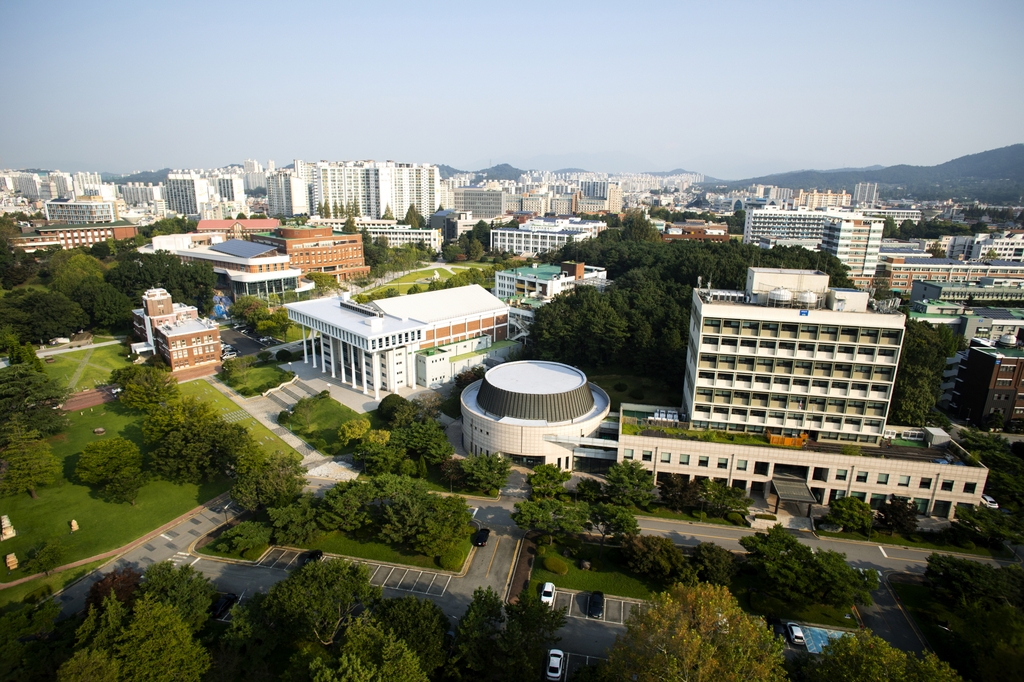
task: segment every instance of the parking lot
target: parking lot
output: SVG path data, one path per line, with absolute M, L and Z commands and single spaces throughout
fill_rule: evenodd
M 604 659 L 575 653 L 566 652 L 566 679 L 571 680 L 577 671 L 584 666 L 593 664 Z
M 556 589 L 554 604 L 554 608 L 565 608 L 567 617 L 601 621 L 618 625 L 622 625 L 633 609 L 639 606 L 641 602 L 606 596 L 605 599 L 605 607 L 603 617 L 598 619 L 591 618 L 587 615 L 591 597 L 590 593 L 565 591 Z
M 444 595 L 452 578 L 451 574 L 442 574 L 411 567 L 392 566 L 362 561 L 356 561 L 367 567 L 370 574 L 370 583 L 384 588 L 438 597 Z M 260 566 L 289 570 L 299 567 L 305 551 L 280 548 L 273 548 L 265 554 L 259 563 Z
M 235 330 L 230 328 L 220 329 L 220 335 L 221 341 L 234 347 L 237 351 L 239 355 L 248 355 L 257 353 L 263 349 L 264 345 L 259 343 L 256 339 L 244 334 L 239 330 Z

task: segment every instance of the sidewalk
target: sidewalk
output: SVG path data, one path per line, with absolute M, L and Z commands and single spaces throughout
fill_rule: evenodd
M 349 476 L 344 476 L 338 480 L 354 479 L 359 474 L 350 465 L 336 460 L 321 453 L 288 430 L 276 423 L 276 418 L 281 408 L 267 398 L 257 397 L 247 399 L 242 397 L 214 376 L 202 378 L 212 387 L 228 398 L 234 403 L 294 449 L 302 456 L 302 464 L 308 471 L 332 462 L 348 470 Z
M 87 564 L 99 560 L 117 557 L 147 542 L 207 509 L 225 502 L 229 499 L 229 493 L 225 492 L 203 504 L 196 507 L 191 510 L 141 537 L 132 542 L 110 551 L 73 562 L 53 569 L 50 574 L 55 573 Z M 38 573 L 9 582 L 0 583 L 0 589 L 11 587 L 42 577 L 46 577 L 47 573 Z

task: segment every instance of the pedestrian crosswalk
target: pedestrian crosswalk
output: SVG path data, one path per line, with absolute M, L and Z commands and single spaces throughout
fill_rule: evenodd
M 185 551 L 179 551 L 169 560 L 176 566 L 189 565 L 193 564 L 199 560 L 199 557 L 195 557 Z

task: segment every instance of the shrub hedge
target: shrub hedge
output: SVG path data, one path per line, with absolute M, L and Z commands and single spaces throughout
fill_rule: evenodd
M 543 566 L 548 571 L 560 575 L 565 575 L 568 573 L 569 569 L 568 565 L 561 558 L 552 555 L 544 557 Z

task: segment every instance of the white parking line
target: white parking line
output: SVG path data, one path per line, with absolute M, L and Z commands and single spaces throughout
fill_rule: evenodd
M 884 549 L 882 546 L 877 547 L 879 548 L 884 557 L 889 558 Z
M 425 594 L 429 593 L 429 590 L 432 585 L 438 574 L 434 573 L 436 574 L 432 574 L 432 577 L 430 582 L 427 586 L 425 590 L 422 592 Z
M 160 536 L 160 537 L 164 538 L 169 541 L 173 541 L 174 539 L 169 536 L 165 534 L 161 533 Z

